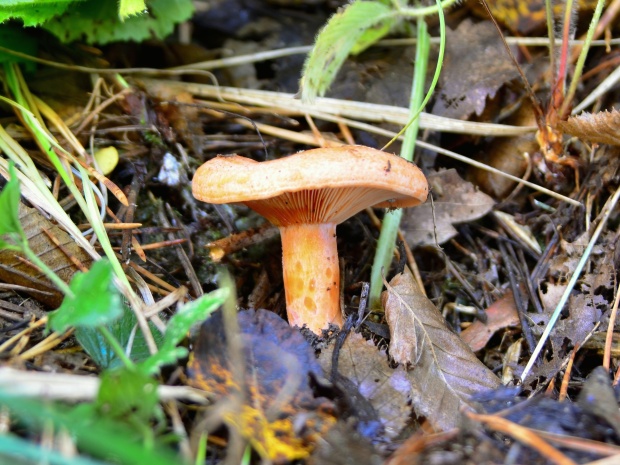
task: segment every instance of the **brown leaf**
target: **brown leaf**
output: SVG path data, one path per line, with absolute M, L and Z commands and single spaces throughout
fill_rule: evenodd
M 215 312 L 202 326 L 188 365 L 189 385 L 214 393 L 216 400 L 233 397 L 242 388 L 244 395 L 244 404 L 238 409 L 223 414 L 224 421 L 251 442 L 255 450 L 264 458 L 277 463 L 286 462 L 307 457 L 316 439 L 335 423 L 335 419 L 328 413 L 319 409 L 320 399 L 315 399 L 309 384 L 310 373 L 320 374 L 321 369 L 315 358 L 313 350 L 300 333 L 273 312 L 262 310 L 255 311 L 248 310 L 237 313 L 245 362 L 243 386 L 239 386 L 233 378 L 231 368 L 233 362 L 226 339 L 221 312 Z
M 433 198 L 433 204 L 429 201 L 413 209 L 406 209 L 403 214 L 403 218 L 401 227 L 410 246 L 431 245 L 435 244 L 435 230 L 437 237 L 437 243 L 442 244 L 458 234 L 453 224 L 462 223 L 475 220 L 485 215 L 492 209 L 494 202 L 492 198 L 480 191 L 472 184 L 463 180 L 454 169 L 450 169 L 427 175 Z
M 518 326 L 520 322 L 513 295 L 510 290 L 507 294 L 491 305 L 485 312 L 487 319 L 486 324 L 479 320 L 475 320 L 471 325 L 461 332 L 460 336 L 465 343 L 475 352 L 484 348 L 489 340 L 498 330 L 512 326 Z
M 510 137 L 500 137 L 494 138 L 480 150 L 476 159 L 501 171 L 520 178 L 526 171 L 528 164 L 527 160 L 524 156 L 525 153 L 534 153 L 539 150 L 540 146 L 533 133 Z M 511 193 L 516 186 L 516 182 L 509 179 L 504 176 L 476 167 L 471 166 L 467 168 L 466 179 L 471 181 L 483 191 L 495 199 L 502 199 Z M 503 124 L 519 126 L 536 126 L 535 111 L 529 99 L 525 99 L 516 111 L 503 120 Z
M 53 242 L 50 236 L 54 237 L 66 252 L 87 267 L 92 262 L 92 258 L 64 230 L 53 224 L 36 209 L 27 207 L 20 203 L 18 213 L 21 225 L 28 239 L 29 246 L 40 259 L 65 282 L 69 282 L 78 269 L 76 265 L 72 263 L 65 252 Z M 11 284 L 15 284 L 34 289 L 30 294 L 37 300 L 53 308 L 58 307 L 62 301 L 63 295 L 45 276 L 42 272 L 30 265 L 18 252 L 3 249 L 0 253 L 0 281 Z M 50 235 L 44 232 L 48 231 Z
M 601 309 L 609 304 L 603 296 L 588 291 L 571 295 L 568 301 L 567 312 L 555 325 L 550 337 L 551 343 L 553 348 L 554 356 L 561 359 L 567 355 L 568 341 L 573 346 L 577 344 L 582 344 L 586 337 L 592 330 L 601 317 Z M 546 283 L 544 293 L 539 289 L 539 293 L 544 310 L 542 314 L 531 314 L 530 318 L 535 325 L 532 330 L 539 335 L 545 328 L 561 297 L 565 290 L 566 285 Z M 583 279 L 587 279 L 594 275 L 586 275 Z
M 465 119 L 474 113 L 480 116 L 485 108 L 487 97 L 493 98 L 501 87 L 506 83 L 518 77 L 518 73 L 498 38 L 496 28 L 489 22 L 474 23 L 467 18 L 454 30 L 446 29 L 446 50 L 444 64 L 440 78 L 441 82 L 441 87 L 432 111 L 433 114 L 458 119 Z
M 390 328 L 391 338 L 389 350 L 395 361 L 403 365 L 410 383 L 413 405 L 417 413 L 425 416 L 435 428 L 446 430 L 456 427 L 461 408 L 468 408 L 471 396 L 477 393 L 497 388 L 500 380 L 483 364 L 476 357 L 467 344 L 448 328 L 440 312 L 418 289 L 411 273 L 408 269 L 403 273 L 395 276 L 382 294 L 382 302 Z
M 585 112 L 577 116 L 571 117 L 566 121 L 559 121 L 558 126 L 563 132 L 591 143 L 615 145 L 620 145 L 620 111 L 615 110 L 595 113 L 594 114 Z
M 550 336 L 552 352 L 549 356 L 543 358 L 543 363 L 533 368 L 524 385 L 538 384 L 541 380 L 553 378 L 564 366 L 564 361 L 570 354 L 570 349 L 578 344 L 583 345 L 584 340 L 592 331 L 602 315 L 601 308 L 609 308 L 609 302 L 606 301 L 604 296 L 598 293 L 601 289 L 597 287 L 592 287 L 592 282 L 598 282 L 598 274 L 586 273 L 581 280 L 581 293 L 574 292 L 569 298 L 567 307 L 563 313 L 562 318 L 557 321 Z M 527 314 L 533 323 L 532 330 L 535 335 L 541 335 L 566 288 L 566 284 L 558 284 L 547 282 L 539 285 L 539 296 L 545 312 L 539 314 L 535 313 Z
M 407 380 L 402 371 L 393 369 L 389 365 L 385 351 L 379 350 L 372 341 L 365 340 L 360 334 L 351 333 L 347 337 L 340 351 L 338 362 L 338 373 L 352 382 L 362 396 L 368 400 L 376 412 L 384 428 L 385 435 L 390 438 L 396 437 L 405 426 L 409 418 L 411 409 L 408 405 L 409 389 Z M 319 361 L 325 373 L 330 373 L 332 365 L 333 344 L 321 351 Z
M 583 343 L 601 317 L 602 310 L 610 306 L 606 296 L 613 295 L 615 270 L 614 254 L 609 252 L 616 249 L 617 236 L 612 230 L 601 235 L 591 254 L 589 271 L 582 275 L 577 286 L 568 299 L 568 303 L 550 335 L 551 346 L 553 350 L 551 358 L 547 357 L 544 364 L 534 369 L 529 378 L 530 380 L 538 377 L 549 378 L 554 376 L 560 368 L 571 347 Z M 561 239 L 560 244 L 560 251 L 550 260 L 547 280 L 539 283 L 538 292 L 544 312 L 540 314 L 528 314 L 533 323 L 532 329 L 535 334 L 541 334 L 565 291 L 569 277 L 574 273 L 578 262 L 581 258 L 589 241 L 590 232 L 586 231 L 571 242 Z

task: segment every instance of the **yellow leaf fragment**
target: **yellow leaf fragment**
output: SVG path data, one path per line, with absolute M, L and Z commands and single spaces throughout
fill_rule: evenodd
M 101 171 L 105 176 L 111 173 L 117 165 L 119 160 L 119 155 L 117 150 L 114 146 L 110 146 L 98 150 L 95 152 L 94 157 Z

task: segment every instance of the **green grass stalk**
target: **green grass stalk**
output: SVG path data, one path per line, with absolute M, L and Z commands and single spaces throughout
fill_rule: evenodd
M 28 110 L 28 112 L 19 111 L 26 125 L 33 135 L 37 143 L 59 174 L 69 190 L 82 210 L 86 213 L 87 209 L 85 201 L 74 182 L 72 178 L 63 165 L 56 153 L 54 149 L 63 149 L 52 142 L 51 137 L 45 130 L 40 120 L 35 117 L 29 104 L 27 99 L 23 93 L 20 84 L 21 80 L 17 66 L 14 62 L 13 64 L 5 65 L 5 73 L 7 80 L 7 84 L 17 103 Z
M 576 92 L 577 86 L 580 80 L 587 55 L 592 42 L 593 37 L 601 16 L 605 0 L 598 0 L 594 13 L 587 32 L 585 40 L 576 64 L 574 73 L 568 90 L 566 94 L 559 113 L 560 119 L 567 115 L 569 106 L 570 106 Z
M 552 7 L 552 0 L 545 0 L 546 21 L 549 43 L 548 45 L 550 61 L 550 67 L 552 75 L 555 78 L 557 70 L 556 71 L 555 56 L 555 33 L 554 24 L 555 24 Z
M 130 289 L 130 284 L 124 271 L 114 252 L 102 222 L 99 216 L 99 212 L 89 180 L 89 174 L 81 165 L 77 164 L 82 180 L 84 197 L 75 183 L 71 174 L 67 170 L 58 156 L 54 149 L 64 152 L 64 150 L 45 129 L 39 117 L 32 113 L 37 107 L 31 108 L 30 100 L 22 90 L 25 86 L 16 64 L 4 66 L 9 87 L 19 105 L 20 111 L 25 123 L 32 133 L 41 149 L 47 154 L 48 158 L 61 177 L 83 212 L 88 219 L 96 235 L 118 278 Z
M 424 92 L 430 45 L 430 38 L 424 18 L 419 18 L 417 22 L 417 42 L 413 81 L 409 107 L 413 118 L 405 132 L 405 139 L 402 145 L 400 155 L 407 160 L 412 161 L 419 127 L 419 120 L 418 116 L 425 105 Z M 383 221 L 371 272 L 370 292 L 369 296 L 371 309 L 380 308 L 380 295 L 383 285 L 383 276 L 388 272 L 390 264 L 393 258 L 393 251 L 402 215 L 402 209 L 387 211 Z M 441 12 L 439 16 L 443 19 Z

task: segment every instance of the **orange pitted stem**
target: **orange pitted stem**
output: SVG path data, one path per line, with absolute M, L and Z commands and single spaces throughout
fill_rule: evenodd
M 341 327 L 343 322 L 340 307 L 339 291 L 340 287 L 339 266 L 335 224 L 301 224 L 280 227 L 283 258 L 283 275 L 289 324 L 301 327 L 305 325 L 316 334 L 321 334 L 322 329 L 327 329 L 330 323 Z

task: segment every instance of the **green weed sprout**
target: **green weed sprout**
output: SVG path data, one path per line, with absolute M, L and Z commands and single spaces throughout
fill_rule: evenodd
M 350 4 L 331 18 L 317 37 L 315 44 L 306 61 L 301 82 L 301 96 L 304 101 L 311 102 L 318 96 L 324 95 L 348 55 L 359 53 L 385 36 L 403 19 L 417 19 L 417 40 L 415 67 L 410 102 L 410 120 L 388 145 L 404 133 L 405 139 L 401 151 L 401 157 L 412 161 L 418 130 L 418 118 L 431 96 L 440 75 L 445 47 L 445 22 L 443 10 L 455 4 L 456 0 L 438 0 L 434 6 L 417 8 L 405 6 L 396 1 L 391 2 L 358 0 Z M 382 288 L 382 274 L 387 272 L 393 257 L 393 250 L 403 210 L 387 211 L 383 220 L 372 269 L 369 299 L 371 308 L 380 308 L 379 298 Z M 438 14 L 440 26 L 440 46 L 437 66 L 429 90 L 423 99 L 430 44 L 430 40 L 424 18 L 433 14 Z

